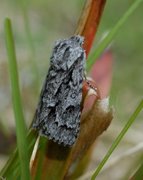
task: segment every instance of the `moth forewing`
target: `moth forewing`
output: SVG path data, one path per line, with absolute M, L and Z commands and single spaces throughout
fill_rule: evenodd
M 50 63 L 50 67 L 42 90 L 40 99 L 33 123 L 33 127 L 39 131 L 40 135 L 45 136 L 54 141 L 65 146 L 69 146 L 74 144 L 78 135 L 80 127 L 81 106 L 82 96 L 82 87 L 84 75 L 85 65 L 85 52 L 82 46 L 84 38 L 78 35 L 76 36 L 72 36 L 71 38 L 57 41 L 53 50 Z

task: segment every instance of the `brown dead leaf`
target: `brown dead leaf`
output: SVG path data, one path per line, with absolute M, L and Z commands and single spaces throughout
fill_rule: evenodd
M 86 157 L 86 154 L 90 154 L 89 151 L 91 151 L 91 148 L 93 144 L 99 135 L 103 133 L 108 127 L 110 124 L 113 117 L 113 114 L 112 109 L 109 108 L 108 99 L 102 99 L 104 100 L 99 100 L 95 102 L 92 108 L 85 114 L 83 114 L 81 121 L 81 127 L 79 136 L 76 143 L 73 148 L 72 148 L 69 156 L 67 160 L 65 172 L 66 172 L 65 178 L 67 178 L 74 172 L 73 168 L 73 166 L 75 170 L 76 168 L 80 162 L 81 159 L 85 159 L 83 158 Z M 72 173 L 71 170 L 71 166 L 72 168 Z

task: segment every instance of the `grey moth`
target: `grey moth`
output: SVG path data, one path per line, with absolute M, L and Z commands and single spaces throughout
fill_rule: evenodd
M 46 77 L 44 85 L 42 89 L 39 102 L 38 107 L 36 111 L 32 127 L 39 131 L 40 135 L 45 136 L 49 139 L 54 141 L 65 146 L 70 146 L 74 144 L 78 135 L 80 128 L 81 105 L 82 97 L 82 86 L 84 77 L 85 63 L 85 52 L 82 47 L 84 38 L 78 35 L 77 35 L 69 38 L 70 39 L 58 40 L 55 44 L 50 61 L 50 65 L 48 73 Z

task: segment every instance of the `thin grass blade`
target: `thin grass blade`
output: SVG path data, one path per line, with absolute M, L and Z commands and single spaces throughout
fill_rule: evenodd
M 6 18 L 5 21 L 5 34 L 7 51 L 8 57 L 10 77 L 11 83 L 12 97 L 13 107 L 15 118 L 16 127 L 17 141 L 19 155 L 21 170 L 21 179 L 26 180 L 24 179 L 29 180 L 30 178 L 29 165 L 28 152 L 28 148 L 26 138 L 27 131 L 26 129 L 26 125 L 24 119 L 23 111 L 22 108 L 22 104 L 21 100 L 19 84 L 19 80 L 17 68 L 17 64 L 15 50 L 13 35 L 12 31 L 11 22 L 9 18 Z
M 135 173 L 130 179 L 131 180 L 142 180 L 143 178 L 143 161 L 142 163 L 138 169 Z
M 137 8 L 137 6 L 138 8 L 141 2 L 142 4 L 143 0 L 136 0 L 131 6 L 125 13 L 117 23 L 108 34 L 102 41 L 98 46 L 93 52 L 91 55 L 89 55 L 87 63 L 87 72 L 89 72 L 91 68 L 97 59 L 104 51 L 107 46 L 108 48 L 108 46 L 112 41 L 115 37 L 121 28 L 121 27 L 133 13 Z
M 128 130 L 133 123 L 136 119 L 138 115 L 141 111 L 143 108 L 143 100 L 141 100 L 141 101 L 136 109 L 132 115 L 129 119 L 124 127 L 120 133 L 117 137 L 114 142 L 111 146 L 107 153 L 103 159 L 100 163 L 93 175 L 92 174 L 91 180 L 94 180 L 100 172 L 107 161 L 111 155 L 112 153 L 118 145 Z

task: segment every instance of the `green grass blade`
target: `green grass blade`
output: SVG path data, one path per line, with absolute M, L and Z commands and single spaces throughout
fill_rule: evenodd
M 7 162 L 3 168 L 0 173 L 0 176 L 5 177 L 7 177 L 8 180 L 8 177 L 12 179 L 11 176 L 12 176 L 14 171 L 17 171 L 15 172 L 16 176 L 20 176 L 20 170 L 19 163 L 18 152 L 17 147 L 13 153 L 9 158 Z M 28 143 L 28 147 L 29 155 L 31 155 L 32 154 L 34 145 L 38 136 L 38 133 L 36 131 L 30 130 L 29 131 L 27 137 Z
M 17 67 L 16 57 L 15 50 L 14 41 L 12 31 L 11 23 L 10 19 L 6 18 L 5 21 L 5 30 L 6 44 L 9 63 L 10 78 L 11 80 L 12 97 L 14 113 L 15 117 L 16 127 L 17 140 L 19 156 L 21 169 L 21 179 L 25 180 L 29 180 L 30 178 L 29 166 L 28 153 L 28 148 L 27 144 L 26 137 L 27 132 L 25 123 L 24 118 L 22 107 L 21 99 L 20 95 L 19 82 Z
M 136 119 L 138 115 L 141 111 L 143 108 L 143 100 L 141 100 L 141 101 L 136 109 L 132 115 L 129 119 L 124 127 L 118 136 L 115 140 L 113 144 L 111 146 L 107 153 L 103 159 L 100 163 L 96 170 L 93 174 L 91 178 L 91 180 L 94 180 L 102 169 L 105 164 L 111 155 L 112 153 L 118 145 L 128 130 L 132 124 Z
M 143 163 L 142 163 L 136 172 L 132 177 L 132 178 L 129 179 L 133 180 L 142 180 L 143 178 Z
M 108 46 L 112 41 L 113 40 L 120 29 L 121 27 L 127 20 L 137 8 L 143 0 L 136 0 L 131 6 L 125 13 L 113 28 L 109 33 L 102 41 L 94 51 L 89 57 L 87 61 L 87 72 L 89 72 L 91 68 L 97 59 L 103 52 L 106 47 L 108 47 Z

